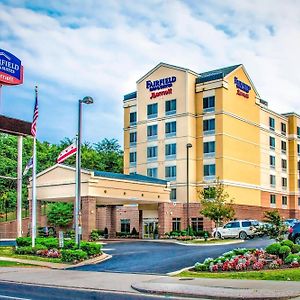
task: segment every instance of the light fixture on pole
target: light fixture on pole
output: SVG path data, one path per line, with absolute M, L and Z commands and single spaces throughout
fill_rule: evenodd
M 187 227 L 188 231 L 190 227 L 190 223 L 189 208 L 189 150 L 192 146 L 191 142 L 190 144 L 189 142 L 187 145 L 186 143 L 187 155 L 187 167 L 186 165 L 187 169 L 187 206 L 186 210 L 187 220 L 186 219 Z
M 80 221 L 81 213 L 81 140 L 82 118 L 82 103 L 87 104 L 91 104 L 94 102 L 92 97 L 87 96 L 82 99 L 79 100 L 78 122 L 77 144 L 76 165 L 76 189 L 75 210 L 75 241 L 77 246 L 79 247 L 80 245 L 80 237 L 82 229 L 80 224 L 81 220 Z

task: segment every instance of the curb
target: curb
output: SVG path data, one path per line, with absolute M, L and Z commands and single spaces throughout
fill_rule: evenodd
M 218 299 L 222 299 L 226 300 L 233 299 L 264 300 L 279 299 L 290 299 L 294 298 L 299 297 L 299 292 L 277 290 L 255 289 L 251 288 L 245 289 L 237 289 L 230 287 L 210 287 L 194 285 L 177 284 L 163 283 L 142 283 L 135 283 L 131 285 L 132 288 L 142 293 L 146 293 L 155 295 L 175 296 L 182 297 L 197 298 Z
M 195 246 L 199 247 L 216 246 L 226 245 L 235 244 L 243 243 L 246 241 L 244 240 L 239 240 L 235 241 L 220 243 L 216 243 L 204 244 L 206 243 L 200 244 L 193 244 L 178 242 L 173 242 L 173 243 L 186 246 Z

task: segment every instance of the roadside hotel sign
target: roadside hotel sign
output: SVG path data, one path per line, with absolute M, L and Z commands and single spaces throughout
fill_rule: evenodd
M 18 85 L 23 83 L 23 67 L 21 64 L 21 60 L 19 59 L 15 56 L 7 51 L 0 49 L 0 85 Z
M 157 80 L 152 81 L 150 80 L 146 81 L 146 87 L 151 93 L 152 91 L 150 99 L 170 94 L 172 94 L 172 87 L 174 82 L 176 82 L 176 77 L 174 76 L 170 77 L 164 78 Z M 159 90 L 163 90 L 161 89 L 166 89 L 166 90 L 155 92 L 153 91 Z
M 237 93 L 235 94 L 242 96 L 246 98 L 249 98 L 249 92 L 251 89 L 252 88 L 248 85 L 237 79 L 239 78 L 235 77 L 234 78 L 234 84 L 235 84 L 237 89 Z

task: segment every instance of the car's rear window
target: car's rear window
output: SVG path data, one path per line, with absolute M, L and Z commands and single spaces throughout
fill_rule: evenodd
M 242 227 L 250 227 L 251 226 L 251 222 L 249 221 L 243 221 L 242 223 Z

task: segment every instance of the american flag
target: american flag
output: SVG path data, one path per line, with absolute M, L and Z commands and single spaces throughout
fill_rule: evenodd
M 24 177 L 33 166 L 33 155 L 29 160 L 27 164 L 23 173 L 23 175 Z
M 38 115 L 38 94 L 37 85 L 35 88 L 35 104 L 33 116 L 33 119 L 31 127 L 31 132 L 32 136 L 36 137 L 36 130 Z
M 69 146 L 60 153 L 57 159 L 57 163 L 61 163 L 65 160 L 71 156 L 76 153 L 77 149 L 77 146 L 75 142 Z

